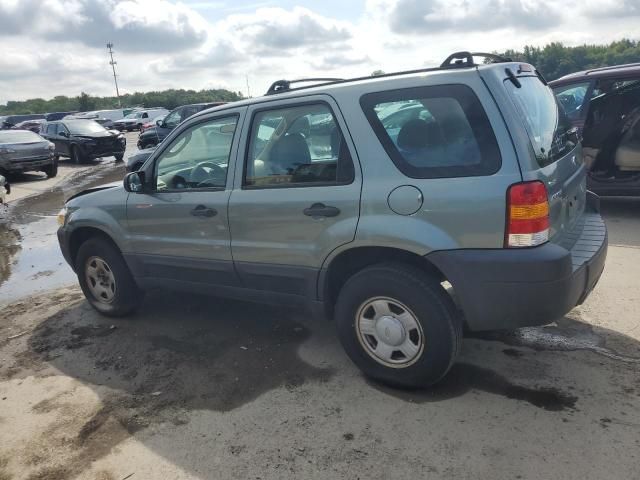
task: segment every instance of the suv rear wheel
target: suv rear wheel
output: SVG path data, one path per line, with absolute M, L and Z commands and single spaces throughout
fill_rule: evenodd
M 142 294 L 134 280 L 120 252 L 109 242 L 101 238 L 91 238 L 80 246 L 76 260 L 76 270 L 81 287 L 85 296 L 94 309 L 107 316 L 124 316 L 134 311 L 141 301 Z
M 450 297 L 437 280 L 417 268 L 401 264 L 381 264 L 365 268 L 349 279 L 340 292 L 335 309 L 339 337 L 349 357 L 367 376 L 391 385 L 407 387 L 422 387 L 434 384 L 444 376 L 454 363 L 461 345 L 462 335 L 461 321 Z

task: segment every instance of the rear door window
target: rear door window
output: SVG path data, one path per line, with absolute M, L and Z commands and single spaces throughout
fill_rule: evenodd
M 555 162 L 567 154 L 576 146 L 577 140 L 576 130 L 571 124 L 563 108 L 559 108 L 554 95 L 550 88 L 543 84 L 537 76 L 518 77 L 520 86 L 515 85 L 511 80 L 505 80 L 505 86 L 515 104 L 517 110 L 523 120 L 525 127 L 530 139 L 539 166 L 543 167 Z
M 400 171 L 411 178 L 439 178 L 490 175 L 498 171 L 501 165 L 500 151 L 491 126 L 478 98 L 469 87 L 462 85 L 444 85 L 379 92 L 365 95 L 361 99 L 361 105 L 373 129 L 389 156 Z
M 352 183 L 354 176 L 354 168 L 352 159 L 341 131 L 329 106 L 323 103 L 315 103 L 257 112 L 253 119 L 244 178 L 244 188 L 266 188 L 300 186 L 322 186 Z

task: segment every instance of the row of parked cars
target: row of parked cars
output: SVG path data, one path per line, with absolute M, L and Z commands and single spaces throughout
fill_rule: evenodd
M 170 112 L 164 108 L 135 108 L 117 109 L 82 112 L 58 112 L 43 114 L 31 114 L 6 116 L 0 117 L 0 129 L 26 129 L 39 133 L 41 127 L 44 123 L 63 119 L 68 120 L 76 119 L 93 120 L 109 129 L 113 128 L 122 131 L 128 131 L 143 130 L 144 126 L 150 126 Z

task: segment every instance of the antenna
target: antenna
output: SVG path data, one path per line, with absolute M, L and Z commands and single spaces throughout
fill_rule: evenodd
M 114 45 L 112 42 L 110 42 L 106 44 L 108 51 L 110 55 L 110 61 L 109 63 L 112 67 L 114 80 L 118 102 L 118 106 L 121 107 L 121 103 L 120 98 L 116 72 L 115 67 L 117 63 L 113 58 L 113 51 L 112 49 Z

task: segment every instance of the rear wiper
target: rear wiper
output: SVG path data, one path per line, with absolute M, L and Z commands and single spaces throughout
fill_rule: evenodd
M 513 72 L 509 68 L 505 68 L 505 75 L 506 73 L 508 79 L 512 82 L 515 87 L 519 89 L 522 86 L 520 82 Z

